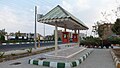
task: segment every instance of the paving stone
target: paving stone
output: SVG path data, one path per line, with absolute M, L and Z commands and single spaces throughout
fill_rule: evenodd
M 109 49 L 95 49 L 91 55 L 89 56 L 88 57 L 85 61 L 78 66 L 74 68 L 115 68 L 115 64 L 114 63 L 111 55 Z

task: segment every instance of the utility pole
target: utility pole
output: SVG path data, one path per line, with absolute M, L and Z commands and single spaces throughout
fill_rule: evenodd
M 45 22 L 44 24 L 44 44 L 45 42 Z
M 37 48 L 37 44 L 36 39 L 37 38 L 36 35 L 36 24 L 37 20 L 36 22 L 37 16 L 37 6 L 35 6 L 35 31 L 34 35 L 35 45 L 34 43 L 35 50 Z

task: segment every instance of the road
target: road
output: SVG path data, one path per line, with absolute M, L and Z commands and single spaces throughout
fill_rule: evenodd
M 16 44 L 4 45 L 0 45 L 0 52 L 3 52 L 12 50 L 16 50 L 29 48 L 33 48 L 34 47 L 34 43 L 30 43 L 32 44 Z M 46 46 L 53 46 L 54 44 L 54 42 L 46 42 L 48 43 L 44 42 L 46 43 L 40 43 L 40 45 L 41 47 Z M 62 44 L 62 42 L 58 42 L 58 44 Z

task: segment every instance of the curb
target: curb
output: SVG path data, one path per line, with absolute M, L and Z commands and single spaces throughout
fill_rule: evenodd
M 81 57 L 79 58 L 81 59 L 76 60 L 71 62 L 71 66 L 74 67 L 78 66 L 80 64 L 91 54 L 93 50 L 89 52 L 88 52 Z
M 120 62 L 117 57 L 112 50 L 111 53 L 113 59 L 115 63 L 116 68 L 120 68 Z
M 49 67 L 58 68 L 71 68 L 71 66 L 69 62 L 63 63 L 65 62 L 52 62 L 48 61 L 38 60 L 30 59 L 29 62 L 29 64 L 38 65 Z
M 94 50 L 92 50 L 86 53 L 81 57 L 77 60 L 75 60 L 71 62 L 57 62 L 53 61 L 55 62 L 51 61 L 39 60 L 32 59 L 29 59 L 29 63 L 28 61 L 29 64 L 38 65 L 49 67 L 58 68 L 70 68 L 75 67 L 82 63 L 92 52 Z

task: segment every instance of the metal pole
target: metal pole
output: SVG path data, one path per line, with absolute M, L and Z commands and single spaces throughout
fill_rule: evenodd
M 36 20 L 37 16 L 36 18 L 37 12 L 37 6 L 35 6 L 35 29 L 34 38 L 35 42 L 34 47 L 37 48 L 36 37 Z
M 57 34 L 58 36 L 57 31 L 57 23 L 55 23 L 55 56 L 57 56 L 58 46 L 58 37 Z
M 44 44 L 45 42 L 45 22 L 44 24 Z
M 76 29 L 74 30 L 75 32 L 76 35 Z
M 86 38 L 87 36 L 87 29 L 86 31 Z
M 65 29 L 64 32 L 66 32 L 66 27 L 67 27 L 65 23 L 64 28 Z
M 79 28 L 78 31 L 78 47 L 80 44 L 80 38 L 79 33 L 80 35 Z

